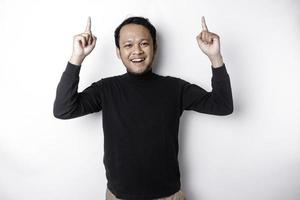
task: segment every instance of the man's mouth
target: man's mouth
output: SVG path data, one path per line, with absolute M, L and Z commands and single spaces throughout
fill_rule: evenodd
M 136 63 L 140 63 L 144 61 L 146 59 L 144 58 L 135 58 L 130 60 L 132 61 L 130 62 Z

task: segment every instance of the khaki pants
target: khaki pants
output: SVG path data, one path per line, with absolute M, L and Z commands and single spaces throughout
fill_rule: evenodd
M 186 200 L 184 195 L 182 191 L 180 189 L 179 191 L 172 195 L 168 197 L 156 199 L 157 200 Z M 107 187 L 106 194 L 106 200 L 121 200 L 117 198 L 116 197 Z

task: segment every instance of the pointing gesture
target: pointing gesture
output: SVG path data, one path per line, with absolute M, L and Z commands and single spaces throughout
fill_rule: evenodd
M 201 20 L 202 24 L 202 28 L 204 31 L 208 31 L 207 25 L 206 24 L 205 19 L 206 18 L 202 17 L 202 22 Z
M 73 51 L 72 56 L 70 60 L 70 62 L 76 65 L 81 65 L 81 64 L 87 55 L 89 55 L 94 48 L 95 47 L 97 38 L 92 34 L 91 29 L 91 19 L 92 18 L 88 17 L 86 28 L 84 32 L 73 37 Z
M 214 33 L 208 31 L 208 30 L 205 19 L 206 18 L 202 17 L 201 22 L 202 26 L 202 30 L 200 34 L 196 37 L 198 44 L 203 53 L 207 55 L 211 61 L 214 67 L 216 66 L 218 67 L 222 65 L 223 63 L 222 57 L 220 51 L 220 39 L 218 35 Z
M 92 18 L 88 17 L 87 24 L 85 32 L 87 33 L 91 33 L 91 19 Z

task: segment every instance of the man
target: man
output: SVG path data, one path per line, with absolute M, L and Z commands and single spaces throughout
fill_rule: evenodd
M 208 31 L 204 17 L 202 17 L 202 31 L 197 37 L 197 41 L 200 48 L 210 59 L 212 66 L 212 91 L 208 92 L 196 85 L 175 77 L 161 76 L 152 72 L 152 64 L 157 50 L 156 37 L 156 30 L 147 18 L 140 17 L 132 17 L 123 21 L 115 31 L 116 54 L 122 60 L 127 72 L 121 75 L 104 78 L 92 84 L 83 91 L 78 93 L 79 74 L 83 60 L 91 52 L 95 46 L 97 38 L 91 33 L 91 21 L 89 17 L 85 33 L 74 36 L 73 53 L 62 76 L 57 88 L 56 98 L 54 104 L 54 116 L 60 119 L 68 119 L 103 110 L 104 156 L 103 161 L 106 169 L 107 185 L 106 199 L 127 199 L 131 200 L 160 199 L 170 200 L 175 199 L 185 199 L 181 190 L 180 175 L 178 160 L 178 132 L 180 117 L 184 110 L 192 110 L 203 113 L 218 115 L 227 115 L 233 113 L 233 105 L 230 81 L 220 51 L 220 40 L 218 35 Z

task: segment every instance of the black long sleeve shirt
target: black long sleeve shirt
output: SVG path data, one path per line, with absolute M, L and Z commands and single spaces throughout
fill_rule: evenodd
M 105 78 L 93 83 L 81 92 L 78 92 L 79 74 L 81 66 L 74 65 L 68 62 L 57 88 L 53 111 L 55 117 L 62 119 L 70 119 L 102 110 L 104 141 L 104 153 L 103 162 L 106 170 L 107 186 L 116 197 L 121 199 L 142 200 L 166 197 L 176 193 L 181 188 L 178 158 L 178 133 L 180 117 L 184 110 L 192 110 L 203 113 L 218 115 L 227 115 L 233 112 L 233 102 L 229 76 L 224 65 L 219 68 L 212 68 L 212 91 L 208 92 L 201 87 L 176 77 L 158 75 L 151 70 L 142 75 L 135 75 L 128 72 L 124 74 Z

